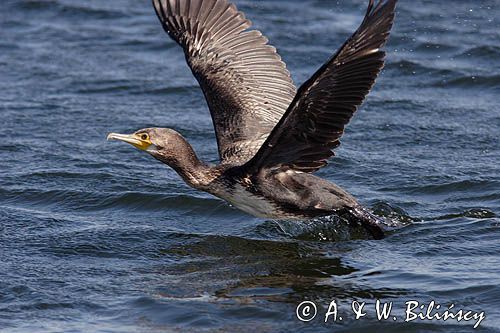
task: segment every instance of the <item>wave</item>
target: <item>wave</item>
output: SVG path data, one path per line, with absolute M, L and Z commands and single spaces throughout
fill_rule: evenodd
M 456 46 L 440 43 L 424 42 L 426 43 L 420 43 L 415 47 L 415 51 L 424 52 L 428 52 L 432 54 L 436 54 L 436 52 L 450 52 L 457 49 L 457 47 Z
M 383 217 L 397 222 L 400 224 L 405 225 L 414 222 L 418 221 L 419 219 L 411 217 L 408 213 L 405 212 L 402 208 L 394 206 L 386 202 L 376 202 L 371 208 L 374 214 Z
M 437 68 L 423 65 L 419 63 L 407 60 L 402 60 L 394 62 L 389 62 L 384 68 L 391 70 L 396 70 L 401 73 L 406 75 L 425 74 L 427 75 L 432 74 L 436 76 L 453 75 L 458 75 L 462 73 L 460 72 L 449 69 Z
M 445 68 L 438 68 L 407 60 L 402 60 L 394 62 L 390 62 L 384 67 L 389 71 L 397 71 L 399 75 L 418 75 L 422 84 L 425 80 L 431 87 L 454 88 L 493 88 L 497 90 L 500 86 L 500 74 L 488 75 L 478 75 L 466 74 L 462 71 Z
M 138 94 L 142 95 L 146 94 L 155 95 L 166 95 L 170 94 L 175 95 L 195 92 L 199 91 L 199 86 L 175 86 L 158 88 L 155 84 L 154 86 L 149 82 L 143 82 L 141 83 L 124 80 L 105 80 L 101 81 L 75 82 L 76 89 L 76 93 L 93 95 L 92 94 L 122 93 L 126 92 L 128 94 Z
M 448 214 L 440 216 L 433 218 L 433 220 L 445 220 L 459 218 L 463 217 L 470 218 L 478 219 L 495 218 L 496 214 L 492 211 L 488 209 L 482 208 L 472 208 L 474 209 L 469 209 L 459 213 Z
M 257 235 L 273 239 L 294 239 L 304 241 L 337 242 L 359 239 L 374 239 L 361 224 L 355 224 L 335 215 L 331 215 L 307 220 L 275 220 L 267 221 L 257 227 L 256 231 Z M 405 226 L 408 223 L 403 223 L 402 219 L 395 218 L 395 215 L 388 215 L 379 220 L 385 225 L 384 229 L 391 231 L 397 228 Z
M 0 43 L 0 50 L 10 51 L 15 50 L 20 50 L 21 48 L 22 47 L 15 43 L 1 42 Z M 7 64 L 6 62 L 5 64 Z
M 473 88 L 471 89 L 480 88 L 492 88 L 496 90 L 500 90 L 500 74 L 498 75 L 494 75 L 488 76 L 482 75 L 476 76 L 472 75 L 462 76 L 450 79 L 443 79 L 436 82 L 432 85 L 436 87 L 440 87 L 467 88 Z
M 45 1 L 30 0 L 26 1 L 18 1 L 13 3 L 16 10 L 20 10 L 24 12 L 29 11 L 33 11 L 38 14 L 42 11 L 46 11 L 57 12 L 61 15 L 74 17 L 78 17 L 83 19 L 90 18 L 102 19 L 130 16 L 132 15 L 124 11 L 120 11 L 108 9 L 98 8 L 76 4 L 62 3 L 58 1 Z
M 500 47 L 491 45 L 482 45 L 484 46 L 479 46 L 471 48 L 463 52 L 456 57 L 461 58 L 469 59 L 472 57 L 476 59 L 497 61 L 500 56 Z
M 213 208 L 220 204 L 220 201 L 214 198 L 206 198 L 184 195 L 169 195 L 157 193 L 131 192 L 111 193 L 71 190 L 52 190 L 30 189 L 22 189 L 12 190 L 0 189 L 0 200 L 8 205 L 13 204 L 16 206 L 28 205 L 31 207 L 35 205 L 45 207 L 55 208 L 59 209 L 64 208 L 72 210 L 93 211 L 112 209 L 124 209 L 132 211 L 153 211 L 169 209 L 183 209 L 187 210 L 200 209 L 213 211 Z
M 476 192 L 483 193 L 487 190 L 496 190 L 499 184 L 495 181 L 485 180 L 461 180 L 463 181 L 458 181 L 439 184 L 415 185 L 415 186 L 400 187 L 400 191 L 406 191 L 411 193 L 420 194 L 427 194 L 434 195 L 450 193 L 461 192 L 473 193 Z

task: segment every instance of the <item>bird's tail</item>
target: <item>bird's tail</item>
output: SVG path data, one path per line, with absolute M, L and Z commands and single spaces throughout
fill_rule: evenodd
M 370 235 L 375 239 L 384 239 L 385 235 L 384 227 L 389 226 L 382 218 L 375 215 L 366 209 L 361 206 L 357 206 L 348 209 L 345 214 L 341 216 L 345 218 L 351 223 L 361 224 Z

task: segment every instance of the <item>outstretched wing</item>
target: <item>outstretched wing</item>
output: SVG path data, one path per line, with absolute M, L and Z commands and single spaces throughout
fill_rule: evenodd
M 267 44 L 268 40 L 257 30 L 246 30 L 252 25 L 234 5 L 225 0 L 153 0 L 153 5 L 165 31 L 183 48 L 187 62 L 200 85 L 206 98 L 214 124 L 221 162 L 243 164 L 254 156 L 292 101 L 296 91 L 290 75 L 275 48 Z
M 264 167 L 283 167 L 305 172 L 313 172 L 326 165 L 328 158 L 334 155 L 332 149 L 336 148 L 347 124 L 370 90 L 384 63 L 385 52 L 379 50 L 385 45 L 393 22 L 396 0 L 381 0 L 375 5 L 374 0 L 370 0 L 364 20 L 357 30 L 331 59 L 325 64 L 306 82 L 302 85 L 290 106 L 254 158 L 245 165 L 249 171 Z

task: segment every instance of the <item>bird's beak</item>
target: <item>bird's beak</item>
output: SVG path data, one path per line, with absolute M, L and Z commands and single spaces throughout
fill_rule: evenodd
M 125 134 L 111 133 L 107 135 L 107 140 L 117 140 L 125 142 L 130 144 L 141 150 L 147 150 L 152 144 L 152 143 L 149 139 L 145 140 L 142 140 L 138 135 L 134 134 L 128 134 L 130 135 Z

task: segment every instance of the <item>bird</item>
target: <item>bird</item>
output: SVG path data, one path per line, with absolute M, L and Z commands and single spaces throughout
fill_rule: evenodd
M 353 196 L 339 186 L 313 174 L 328 163 L 339 143 L 345 127 L 367 96 L 384 65 L 386 54 L 383 50 L 393 25 L 397 0 L 370 0 L 363 20 L 357 29 L 333 55 L 307 80 L 297 89 L 284 62 L 262 33 L 252 28 L 252 24 L 236 6 L 227 0 L 153 0 L 153 6 L 164 31 L 183 48 L 186 61 L 203 92 L 213 121 L 220 160 L 220 164 L 212 165 L 200 160 L 192 147 L 179 132 L 166 128 L 143 128 L 131 134 L 110 133 L 106 139 L 127 142 L 175 170 L 186 183 L 195 189 L 210 193 L 242 211 L 257 217 L 278 220 L 301 220 L 336 215 L 363 227 L 376 240 L 385 236 L 382 219 L 361 205 Z

